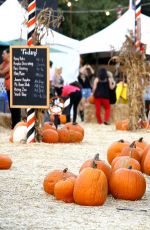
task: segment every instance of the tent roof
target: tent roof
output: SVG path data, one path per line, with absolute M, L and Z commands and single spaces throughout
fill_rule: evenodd
M 131 30 L 134 31 L 134 21 L 135 23 L 134 16 L 135 18 L 134 10 L 130 9 L 129 10 L 125 12 L 122 16 L 110 25 L 104 29 L 97 33 L 87 38 L 82 40 L 80 43 L 80 54 L 92 53 L 99 52 L 109 52 L 113 50 L 115 51 L 119 51 L 122 45 L 125 40 L 125 37 Z M 147 26 L 150 24 L 150 20 L 149 16 L 141 15 L 141 41 L 145 44 L 149 45 L 150 47 L 149 33 L 150 35 L 150 27 Z

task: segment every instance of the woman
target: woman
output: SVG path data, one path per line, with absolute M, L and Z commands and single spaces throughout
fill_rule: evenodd
M 57 96 L 61 96 L 62 90 L 64 83 L 64 79 L 62 77 L 62 69 L 63 68 L 59 67 L 55 69 L 54 83 L 55 93 Z
M 95 98 L 96 115 L 98 123 L 101 124 L 102 124 L 101 113 L 101 105 L 103 105 L 105 110 L 104 123 L 106 125 L 110 124 L 108 123 L 110 116 L 110 101 L 109 96 L 110 98 L 109 91 L 109 90 L 114 88 L 115 86 L 114 80 L 113 82 L 110 77 L 109 79 L 108 76 L 107 72 L 105 68 L 101 68 L 103 69 L 100 69 L 97 76 L 94 81 L 93 88 L 93 94 Z
M 72 106 L 73 108 L 73 124 L 78 124 L 76 123 L 77 115 L 77 109 L 82 97 L 81 89 L 80 84 L 76 81 L 71 83 L 70 84 L 63 87 L 62 94 L 61 96 L 64 97 L 69 97 L 70 99 L 70 104 L 68 113 L 67 118 L 67 122 L 70 122 L 70 113 Z M 65 114 L 65 111 L 63 111 L 63 114 Z
M 9 107 L 10 109 L 12 122 L 11 126 L 12 130 L 16 124 L 21 120 L 21 110 L 18 108 L 10 108 L 10 57 L 9 50 L 4 50 L 2 54 L 2 57 L 3 61 L 1 65 L 0 66 L 0 76 L 5 77 L 5 85 L 7 93 L 9 103 Z

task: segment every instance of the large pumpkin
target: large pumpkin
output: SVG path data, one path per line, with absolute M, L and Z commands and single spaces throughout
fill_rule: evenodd
M 143 137 L 139 138 L 139 139 L 135 141 L 135 146 L 138 147 L 142 148 L 144 151 L 145 147 L 149 144 L 147 142 L 143 140 Z
M 56 183 L 60 180 L 65 179 L 69 177 L 76 177 L 73 173 L 69 172 L 67 168 L 62 171 L 63 170 L 54 170 L 49 173 L 45 178 L 43 183 L 44 191 L 48 193 L 49 194 L 53 195 L 54 193 L 54 187 Z
M 44 122 L 43 126 L 43 130 L 51 129 L 56 130 L 56 127 L 49 122 Z
M 122 140 L 118 140 L 120 141 L 116 141 L 111 144 L 108 148 L 107 153 L 107 159 L 110 164 L 111 164 L 112 160 L 119 155 L 119 154 L 125 146 L 129 146 L 129 142 Z
M 111 169 L 109 165 L 104 161 L 99 159 L 99 154 L 96 154 L 93 159 L 86 160 L 82 165 L 80 169 L 80 173 L 84 168 L 91 167 L 93 167 L 93 161 L 96 163 L 97 167 L 97 169 L 99 169 L 103 171 L 106 176 L 108 181 L 109 181 L 109 180 L 111 173 Z
M 145 192 L 146 188 L 146 181 L 143 175 L 140 171 L 132 169 L 121 168 L 117 170 L 116 170 L 112 175 L 109 182 L 109 187 L 110 191 L 114 198 L 119 199 L 128 200 L 132 200 L 132 201 L 141 199 L 143 196 Z
M 129 168 L 127 167 L 132 166 L 132 169 L 135 169 L 141 171 L 141 167 L 139 162 L 135 159 L 128 156 L 123 156 L 119 158 L 115 163 L 112 168 L 112 173 L 118 169 L 121 168 Z
M 58 134 L 59 138 L 59 142 L 62 143 L 69 143 L 70 141 L 70 133 L 68 129 L 62 129 L 64 128 L 60 129 L 57 129 Z
M 70 143 L 72 143 L 81 142 L 83 139 L 83 134 L 81 132 L 73 130 L 69 130 L 70 138 Z
M 143 173 L 144 171 L 144 164 L 145 158 L 150 149 L 150 144 L 148 144 L 143 151 L 141 161 L 141 169 Z
M 150 176 L 150 148 L 146 155 L 143 163 L 142 168 L 144 173 Z
M 42 142 L 49 143 L 57 143 L 59 139 L 59 137 L 57 131 L 56 131 L 52 129 L 47 129 L 43 131 L 42 136 Z
M 10 157 L 6 156 L 7 155 L 0 154 L 0 169 L 9 169 L 10 168 L 12 164 L 12 159 L 11 161 Z
M 73 194 L 75 179 L 75 177 L 68 177 L 70 178 L 63 179 L 59 181 L 55 184 L 54 191 L 54 196 L 55 196 L 57 200 L 61 200 L 67 203 L 73 203 L 74 201 Z
M 105 175 L 102 170 L 95 168 L 88 167 L 81 171 L 81 172 L 77 178 L 76 179 L 74 186 L 74 190 L 73 195 L 75 203 L 80 204 L 78 205 L 94 206 L 103 205 L 105 202 L 107 198 L 108 190 L 108 184 L 107 179 Z

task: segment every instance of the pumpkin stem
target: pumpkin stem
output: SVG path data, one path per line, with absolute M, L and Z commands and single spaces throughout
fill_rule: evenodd
M 63 173 L 66 173 L 68 170 L 68 168 L 65 168 L 63 171 Z
M 122 139 L 121 138 L 118 142 L 124 143 L 124 140 Z
M 97 168 L 97 163 L 96 165 L 95 161 L 93 161 L 92 168 Z
M 133 141 L 130 145 L 129 147 L 131 148 L 135 148 L 136 146 L 135 145 L 135 141 Z
M 128 169 L 132 169 L 132 166 L 129 166 Z
M 143 137 L 142 137 L 138 139 L 138 142 L 143 142 Z
M 98 153 L 94 156 L 94 160 L 100 161 L 99 160 L 99 153 Z

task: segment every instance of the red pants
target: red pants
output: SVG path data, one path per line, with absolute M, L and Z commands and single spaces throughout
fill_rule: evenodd
M 105 110 L 104 122 L 108 122 L 108 121 L 110 117 L 110 104 L 109 99 L 95 98 L 95 99 L 96 115 L 98 123 L 100 124 L 102 123 L 101 114 L 101 105 L 103 105 Z

